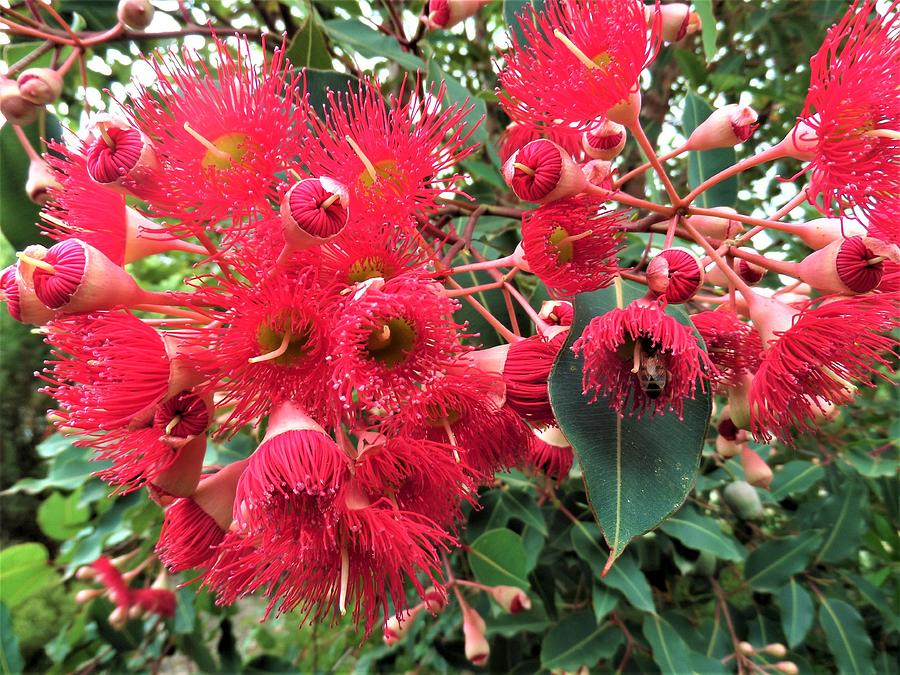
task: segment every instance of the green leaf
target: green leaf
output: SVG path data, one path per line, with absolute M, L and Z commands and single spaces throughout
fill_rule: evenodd
M 736 156 L 734 148 L 717 148 L 710 150 L 688 152 L 688 184 L 692 189 L 698 187 L 701 183 L 736 163 Z M 706 208 L 714 206 L 734 206 L 737 200 L 738 180 L 733 176 L 714 185 L 702 193 L 695 199 L 694 204 Z M 685 99 L 682 129 L 685 137 L 689 137 L 692 131 L 704 121 L 713 112 L 713 108 L 702 98 L 696 94 L 690 92 Z
M 819 532 L 808 532 L 801 535 L 764 543 L 751 553 L 746 562 L 744 572 L 746 580 L 754 590 L 774 592 L 783 585 L 794 575 L 806 569 L 809 564 L 813 552 L 820 544 L 822 538 Z
M 525 525 L 532 527 L 545 536 L 549 533 L 543 513 L 531 494 L 518 490 L 510 490 L 502 493 L 502 506 L 507 510 L 509 518 L 520 520 Z
M 701 33 L 704 55 L 708 63 L 712 61 L 716 53 L 716 21 L 713 12 L 712 0 L 694 0 L 693 5 L 702 23 Z
M 37 512 L 37 521 L 43 532 L 50 538 L 62 541 L 68 539 L 78 532 L 88 520 L 90 513 L 90 508 L 80 505 L 81 491 L 79 490 L 65 497 L 60 492 L 54 492 L 45 500 L 41 504 Z
M 487 635 L 497 634 L 507 637 L 513 637 L 522 632 L 533 633 L 540 633 L 546 630 L 551 623 L 543 603 L 537 598 L 532 598 L 532 609 L 514 614 L 503 613 L 497 616 L 493 616 L 487 624 Z
M 59 576 L 49 564 L 49 555 L 45 545 L 38 543 L 24 543 L 0 550 L 0 602 L 13 609 L 28 598 L 60 580 Z
M 488 531 L 475 540 L 470 547 L 469 556 L 470 567 L 478 581 L 486 585 L 509 585 L 518 587 L 524 590 L 528 589 L 526 554 L 520 536 L 508 529 L 502 528 Z
M 733 537 L 724 533 L 716 520 L 700 513 L 691 505 L 686 505 L 677 513 L 666 519 L 661 526 L 662 531 L 680 541 L 686 546 L 695 550 L 709 552 L 722 559 L 734 561 L 743 560 L 747 554 L 743 546 Z
M 799 644 L 803 641 L 812 625 L 814 617 L 814 608 L 810 594 L 798 583 L 792 578 L 788 583 L 777 592 L 776 596 L 781 609 L 781 625 L 788 644 L 792 648 Z
M 689 670 L 686 666 L 690 661 L 690 651 L 687 645 L 678 633 L 667 621 L 655 614 L 649 614 L 644 616 L 642 627 L 643 634 L 651 646 L 653 659 L 663 674 L 670 673 L 680 675 Z
M 314 109 L 319 110 L 327 104 L 327 92 L 330 90 L 336 93 L 343 93 L 351 90 L 355 92 L 358 81 L 354 76 L 329 70 L 319 70 L 308 68 L 306 72 L 306 84 L 309 103 Z
M 618 596 L 610 591 L 603 585 L 595 581 L 592 592 L 592 603 L 595 619 L 598 624 L 603 621 L 608 614 L 615 609 L 618 603 Z
M 503 11 L 504 19 L 511 33 L 514 33 L 521 41 L 523 37 L 518 18 L 526 12 L 525 16 L 531 15 L 527 7 L 532 6 L 539 12 L 544 6 L 546 0 L 503 0 Z
M 173 629 L 176 634 L 185 634 L 193 632 L 196 620 L 196 611 L 194 605 L 194 599 L 196 595 L 195 589 L 187 587 L 177 589 L 177 595 L 176 610 L 174 618 L 174 624 Z
M 402 49 L 396 39 L 378 32 L 355 19 L 337 19 L 326 21 L 323 25 L 326 33 L 336 42 L 345 47 L 350 47 L 361 56 L 369 58 L 381 58 L 392 61 L 409 70 L 426 70 L 424 62 L 418 57 Z
M 877 609 L 883 616 L 890 629 L 895 632 L 900 632 L 900 617 L 892 608 L 891 600 L 885 592 L 880 588 L 871 583 L 861 576 L 854 574 L 847 574 L 847 577 L 853 586 L 853 589 L 873 607 Z
M 670 412 L 662 416 L 621 417 L 609 408 L 602 396 L 592 405 L 582 393 L 582 359 L 575 357 L 570 348 L 592 318 L 603 314 L 616 307 L 616 296 L 613 287 L 594 292 L 581 294 L 575 297 L 575 318 L 569 337 L 554 366 L 549 384 L 551 402 L 558 422 L 578 457 L 592 510 L 610 547 L 610 564 L 621 554 L 631 539 L 652 529 L 682 505 L 694 482 L 699 464 L 711 409 L 711 396 L 698 390 L 695 399 L 685 401 L 683 421 Z M 646 290 L 630 282 L 623 282 L 625 304 L 643 296 Z M 665 311 L 685 325 L 692 325 L 683 308 L 669 306 Z
M 824 469 L 819 465 L 804 461 L 792 461 L 785 464 L 778 470 L 774 474 L 771 486 L 771 495 L 777 502 L 788 496 L 803 493 L 824 477 Z
M 324 33 L 321 27 L 321 20 L 309 0 L 305 0 L 307 17 L 303 24 L 293 36 L 287 50 L 286 55 L 293 66 L 330 70 L 333 66 L 332 58 L 328 51 Z
M 875 671 L 872 659 L 872 642 L 866 631 L 862 618 L 855 608 L 841 600 L 829 597 L 819 596 L 820 605 L 818 615 L 819 624 L 825 633 L 827 646 L 835 658 L 840 673 L 851 673 L 855 675 L 869 674 Z
M 622 630 L 612 624 L 598 625 L 591 610 L 582 610 L 567 616 L 554 626 L 544 637 L 541 648 L 541 665 L 548 670 L 561 670 L 574 672 L 583 666 L 592 667 L 599 661 L 613 656 L 623 640 Z
M 23 672 L 24 664 L 19 648 L 18 640 L 13 630 L 12 619 L 10 612 L 5 604 L 0 603 L 0 674 L 15 674 Z
M 15 133 L 13 125 L 5 123 L 0 130 L 0 154 L 3 158 L 3 167 L 0 173 L 0 230 L 12 246 L 16 249 L 22 249 L 31 244 L 43 243 L 49 246 L 52 242 L 42 235 L 38 225 L 40 207 L 29 199 L 25 190 L 30 163 Z M 41 114 L 36 122 L 22 128 L 34 149 L 40 153 L 43 149 L 40 138 L 60 139 L 63 135 L 58 121 L 53 115 Z
M 49 468 L 48 475 L 42 479 L 27 478 L 22 480 L 1 494 L 14 494 L 18 492 L 24 492 L 30 494 L 37 494 L 49 488 L 57 488 L 68 491 L 77 489 L 88 481 L 93 472 L 102 470 L 110 465 L 109 461 L 93 462 L 89 460 L 89 453 L 83 448 L 78 448 L 70 445 L 54 456 Z
M 857 553 L 866 524 L 866 508 L 868 504 L 868 494 L 864 485 L 857 479 L 842 483 L 837 493 L 828 497 L 817 515 L 816 524 L 824 529 L 826 533 L 824 541 L 816 557 L 814 562 L 823 561 L 833 563 L 847 559 Z

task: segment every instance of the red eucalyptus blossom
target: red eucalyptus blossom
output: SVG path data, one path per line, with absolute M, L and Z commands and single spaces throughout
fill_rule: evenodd
M 522 241 L 527 265 L 547 286 L 552 293 L 565 296 L 598 289 L 610 285 L 618 268 L 617 253 L 622 247 L 620 232 L 626 220 L 623 212 L 606 211 L 596 200 L 585 195 L 559 200 L 525 213 L 522 219 Z
M 571 445 L 558 427 L 551 426 L 541 430 L 534 430 L 528 448 L 527 463 L 531 466 L 544 474 L 559 485 L 567 478 L 572 466 L 574 458 Z
M 805 107 L 793 135 L 793 145 L 804 159 L 810 159 L 809 199 L 828 215 L 835 215 L 854 210 L 866 213 L 876 211 L 882 202 L 900 198 L 900 57 L 900 18 L 895 1 L 891 3 L 885 14 L 877 13 L 876 0 L 856 0 L 838 24 L 831 28 L 821 48 L 811 59 L 811 81 Z
M 758 366 L 762 345 L 759 335 L 755 328 L 742 321 L 732 312 L 724 309 L 713 311 L 706 311 L 691 315 L 691 320 L 703 339 L 710 358 L 717 370 L 716 379 L 723 384 L 730 387 L 737 386 L 742 375 L 754 373 Z
M 699 381 L 702 388 L 713 372 L 712 363 L 691 329 L 666 313 L 659 302 L 640 300 L 592 319 L 571 349 L 583 358 L 583 386 L 585 394 L 590 394 L 592 403 L 603 394 L 610 407 L 620 414 L 663 414 L 669 408 L 681 417 L 684 398 L 693 397 Z
M 501 105 L 515 121 L 554 124 L 559 122 L 585 129 L 597 118 L 606 115 L 621 123 L 623 119 L 615 119 L 615 108 L 637 93 L 640 73 L 654 60 L 660 44 L 660 23 L 658 13 L 651 22 L 649 33 L 643 3 L 630 0 L 578 0 L 571 2 L 551 0 L 539 11 L 528 9 L 518 17 L 522 38 L 513 30 L 511 48 L 503 54 L 504 66 L 499 75 Z M 624 113 L 629 122 L 637 113 L 632 108 Z
M 756 437 L 763 439 L 775 437 L 791 445 L 794 430 L 807 431 L 814 429 L 817 414 L 825 414 L 831 405 L 843 405 L 854 398 L 856 381 L 871 386 L 873 377 L 886 377 L 879 369 L 890 369 L 890 362 L 886 354 L 899 343 L 889 333 L 900 325 L 898 318 L 898 295 L 893 293 L 847 298 L 824 297 L 798 311 L 779 302 L 754 296 L 748 299 L 751 315 L 763 338 L 765 350 L 749 391 L 751 429 Z

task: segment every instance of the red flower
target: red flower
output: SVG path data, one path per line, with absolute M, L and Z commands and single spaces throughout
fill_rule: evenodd
M 570 125 L 585 129 L 619 103 L 638 91 L 638 81 L 641 71 L 653 61 L 660 46 L 660 24 L 658 14 L 652 19 L 649 35 L 643 3 L 626 0 L 578 0 L 574 2 L 550 0 L 541 11 L 518 16 L 523 38 L 512 30 L 512 47 L 503 54 L 505 65 L 499 76 L 501 105 L 514 120 L 523 122 Z
M 391 95 L 386 104 L 377 84 L 367 79 L 360 82 L 358 90 L 341 96 L 329 92 L 329 106 L 324 120 L 311 115 L 312 139 L 303 154 L 304 164 L 312 175 L 331 177 L 347 187 L 350 193 L 350 210 L 353 217 L 376 222 L 404 220 L 417 210 L 431 210 L 439 193 L 452 189 L 459 176 L 446 174 L 461 160 L 474 151 L 474 146 L 465 146 L 474 129 L 463 120 L 472 108 L 452 104 L 445 107 L 446 86 L 428 90 L 422 99 L 414 96 L 404 103 L 405 83 L 398 95 Z
M 539 424 L 554 423 L 555 417 L 549 401 L 548 380 L 555 360 L 568 336 L 568 331 L 562 331 L 549 339 L 542 336 L 534 336 L 511 344 L 502 371 L 503 380 L 506 385 L 506 405 L 528 421 Z
M 897 85 L 896 73 L 900 62 L 900 18 L 893 4 L 885 16 L 876 12 L 876 0 L 856 0 L 838 24 L 830 29 L 823 45 L 811 60 L 811 84 L 805 107 L 793 136 L 795 145 L 810 149 L 810 200 L 829 216 L 852 210 L 868 213 L 877 210 L 884 200 L 897 199 L 900 194 L 900 90 Z
M 868 231 L 871 236 L 900 246 L 900 195 L 895 197 L 881 200 L 876 208 L 869 213 L 869 220 Z
M 500 135 L 498 149 L 502 164 L 506 161 L 512 154 L 532 141 L 544 138 L 560 146 L 570 155 L 577 158 L 581 157 L 583 153 L 582 140 L 582 133 L 579 129 L 556 125 L 546 125 L 529 122 L 511 122 Z
M 758 366 L 762 349 L 761 339 L 755 328 L 739 320 L 735 314 L 729 311 L 719 310 L 702 312 L 690 316 L 691 320 L 703 339 L 710 357 L 718 372 L 716 379 L 727 387 L 737 386 L 742 375 L 755 372 Z
M 211 228 L 221 230 L 229 240 L 249 226 L 245 219 L 256 210 L 268 210 L 279 180 L 277 176 L 302 152 L 308 136 L 304 108 L 299 99 L 301 75 L 291 73 L 281 48 L 265 60 L 259 72 L 250 65 L 250 47 L 246 40 L 239 40 L 235 57 L 222 40 L 214 36 L 216 62 L 212 69 L 187 50 L 150 61 L 158 77 L 153 91 L 143 90 L 134 99 L 132 114 L 136 124 L 153 139 L 162 168 L 157 174 L 157 185 L 149 197 L 157 214 L 182 220 L 177 230 Z
M 887 333 L 899 327 L 897 295 L 886 293 L 862 297 L 840 298 L 828 297 L 817 300 L 798 312 L 779 303 L 773 308 L 772 301 L 750 303 L 751 314 L 767 344 L 761 363 L 753 379 L 749 395 L 752 431 L 756 437 L 767 440 L 773 436 L 792 444 L 792 429 L 807 431 L 815 429 L 814 420 L 817 408 L 824 413 L 829 403 L 839 405 L 851 401 L 855 392 L 854 381 L 872 386 L 871 379 L 876 376 L 885 377 L 878 368 L 890 368 L 890 361 L 881 353 L 889 351 L 899 343 Z
M 349 409 L 355 397 L 364 406 L 396 409 L 422 386 L 439 376 L 450 362 L 464 350 L 459 341 L 458 326 L 451 318 L 458 304 L 444 295 L 440 287 L 423 275 L 408 274 L 383 282 L 379 278 L 363 284 L 343 303 L 340 317 L 333 328 L 330 360 L 334 369 L 333 382 L 341 403 Z
M 197 331 L 194 342 L 209 347 L 198 366 L 211 379 L 208 388 L 224 394 L 220 405 L 235 407 L 219 429 L 218 434 L 228 434 L 268 413 L 273 405 L 284 400 L 290 400 L 317 414 L 326 415 L 328 370 L 323 365 L 328 346 L 331 316 L 329 291 L 321 288 L 314 270 L 294 274 L 279 269 L 253 283 L 245 283 L 234 278 L 216 279 L 218 285 L 210 285 L 202 291 L 203 296 L 222 309 L 214 313 L 215 324 Z
M 75 428 L 89 433 L 116 428 L 151 415 L 156 405 L 164 399 L 168 392 L 190 388 L 197 376 L 189 369 L 174 367 L 173 360 L 186 365 L 186 359 L 176 355 L 176 336 L 164 336 L 127 312 L 97 312 L 92 314 L 73 315 L 53 320 L 47 327 L 45 342 L 51 345 L 53 359 L 44 362 L 53 369 L 45 369 L 43 378 L 51 384 L 42 390 L 54 397 L 61 408 L 55 412 L 63 418 L 59 426 Z
M 550 203 L 523 214 L 522 225 L 523 246 L 528 267 L 547 285 L 551 292 L 561 295 L 571 295 L 581 292 L 597 290 L 610 284 L 618 269 L 616 254 L 623 247 L 619 234 L 625 219 L 623 212 L 604 211 L 597 201 L 583 195 Z
M 559 484 L 568 477 L 574 458 L 571 446 L 559 428 L 550 426 L 542 430 L 535 430 L 529 442 L 527 464 L 542 472 L 549 478 Z
M 662 305 L 656 302 L 634 301 L 623 309 L 618 308 L 592 319 L 572 348 L 573 353 L 583 355 L 583 388 L 585 394 L 592 394 L 591 402 L 595 402 L 600 395 L 607 397 L 609 406 L 620 414 L 642 414 L 648 410 L 653 414 L 661 414 L 671 408 L 680 418 L 685 397 L 693 397 L 699 380 L 702 386 L 713 370 L 709 357 L 701 348 L 692 330 L 664 312 Z

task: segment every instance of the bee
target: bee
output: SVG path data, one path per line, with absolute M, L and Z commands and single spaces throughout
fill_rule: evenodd
M 631 371 L 636 374 L 639 386 L 649 399 L 654 400 L 661 395 L 668 381 L 669 373 L 666 367 L 666 355 L 646 337 L 641 337 L 635 341 L 634 352 L 634 366 Z

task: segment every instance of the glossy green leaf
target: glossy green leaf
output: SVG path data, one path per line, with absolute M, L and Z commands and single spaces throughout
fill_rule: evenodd
M 691 188 L 697 188 L 701 183 L 734 164 L 736 160 L 735 150 L 731 148 L 717 148 L 711 150 L 688 152 L 688 183 Z M 714 185 L 698 196 L 693 203 L 697 206 L 707 208 L 715 206 L 734 206 L 737 199 L 738 182 L 735 176 Z M 713 112 L 713 108 L 702 98 L 696 94 L 690 92 L 685 99 L 681 129 L 686 137 Z
M 670 412 L 662 416 L 621 417 L 609 408 L 602 396 L 592 405 L 582 393 L 582 359 L 575 357 L 570 348 L 592 318 L 607 312 L 616 306 L 616 296 L 613 287 L 594 292 L 581 294 L 575 297 L 575 317 L 571 333 L 554 366 L 549 384 L 551 402 L 557 419 L 579 460 L 592 509 L 611 551 L 610 562 L 620 555 L 631 539 L 652 529 L 682 505 L 694 483 L 711 411 L 711 396 L 698 390 L 695 399 L 685 401 L 683 421 Z M 624 303 L 643 296 L 646 291 L 636 284 L 624 282 Z M 690 320 L 681 308 L 671 306 L 665 310 L 683 324 L 690 325 Z
M 687 505 L 679 511 L 665 520 L 661 526 L 662 531 L 680 541 L 686 546 L 695 550 L 709 552 L 722 559 L 736 561 L 743 560 L 746 556 L 746 550 L 734 537 L 723 532 L 715 519 L 701 514 L 693 505 Z
M 776 596 L 781 609 L 781 625 L 789 647 L 794 647 L 803 641 L 812 625 L 814 617 L 814 609 L 811 595 L 793 578 L 777 592 Z
M 330 70 L 333 66 L 332 58 L 328 50 L 320 18 L 310 2 L 306 0 L 307 18 L 291 39 L 286 54 L 293 66 L 314 68 L 324 70 Z
M 488 585 L 512 585 L 527 591 L 528 587 L 526 557 L 521 537 L 508 529 L 502 528 L 488 531 L 475 540 L 470 547 L 469 556 L 470 567 L 479 582 Z
M 319 112 L 327 103 L 327 94 L 329 90 L 335 93 L 345 93 L 349 91 L 355 91 L 358 81 L 354 76 L 329 70 L 320 70 L 310 68 L 306 70 L 306 84 L 310 105 Z
M 28 598 L 60 580 L 59 576 L 49 564 L 49 555 L 45 545 L 38 543 L 24 543 L 0 550 L 0 601 L 12 610 Z
M 553 627 L 544 637 L 541 648 L 541 665 L 548 670 L 562 670 L 574 672 L 583 666 L 591 667 L 601 660 L 612 657 L 624 639 L 622 631 L 612 624 L 598 625 L 591 610 L 583 610 L 568 615 Z
M 801 535 L 764 543 L 751 553 L 746 562 L 744 572 L 746 580 L 754 590 L 772 592 L 784 585 L 792 576 L 806 569 L 811 561 L 813 551 L 818 548 L 822 540 L 821 534 L 817 532 L 808 532 Z
M 690 652 L 686 643 L 672 626 L 662 618 L 654 614 L 649 614 L 644 616 L 642 628 L 643 635 L 651 646 L 653 659 L 664 675 L 670 673 L 679 675 L 692 670 L 688 665 L 690 661 Z
M 862 618 L 855 608 L 842 600 L 820 595 L 819 602 L 818 620 L 827 638 L 826 643 L 828 648 L 834 656 L 840 673 L 845 674 L 860 675 L 872 673 L 874 669 L 872 658 L 872 641 L 866 631 Z
M 816 524 L 825 530 L 824 540 L 820 549 L 815 558 L 815 562 L 823 561 L 833 563 L 844 560 L 854 555 L 859 547 L 862 535 L 866 527 L 866 507 L 868 503 L 868 494 L 861 480 L 857 479 L 842 483 L 837 493 L 828 497 L 817 515 Z
M 402 49 L 396 39 L 383 34 L 359 21 L 354 19 L 336 19 L 327 21 L 323 25 L 326 32 L 337 44 L 354 49 L 359 55 L 370 58 L 380 58 L 387 59 L 409 70 L 426 70 L 424 62 L 418 57 L 413 54 Z
M 779 470 L 775 471 L 770 488 L 772 497 L 779 502 L 786 497 L 804 492 L 824 477 L 824 469 L 819 465 L 804 461 L 792 461 L 783 465 Z
M 20 652 L 18 640 L 13 630 L 12 617 L 5 603 L 0 603 L 0 675 L 13 675 L 23 672 L 24 662 Z
M 895 632 L 900 632 L 900 616 L 892 607 L 892 602 L 885 591 L 858 575 L 854 574 L 848 574 L 847 577 L 852 585 L 853 589 L 868 603 L 882 614 L 889 629 Z
M 173 628 L 176 634 L 187 634 L 193 632 L 196 621 L 196 611 L 194 605 L 194 600 L 196 593 L 194 588 L 188 587 L 177 589 L 177 602 Z
M 88 520 L 90 513 L 90 509 L 80 504 L 81 491 L 76 491 L 67 496 L 54 492 L 45 500 L 41 503 L 37 513 L 37 521 L 45 535 L 53 539 L 60 540 L 66 540 L 78 532 Z
M 618 596 L 602 584 L 595 580 L 592 591 L 592 603 L 595 619 L 599 625 L 609 613 L 615 609 L 618 603 Z
M 711 62 L 715 56 L 716 52 L 716 21 L 713 12 L 712 0 L 694 0 L 693 6 L 701 20 L 702 24 L 701 34 L 704 53 L 707 63 Z
M 31 244 L 38 243 L 49 246 L 53 243 L 42 235 L 38 225 L 40 207 L 28 198 L 25 188 L 30 163 L 14 131 L 13 124 L 4 124 L 0 130 L 0 155 L 3 159 L 2 171 L 0 171 L 0 230 L 13 247 L 20 250 Z M 63 135 L 58 120 L 53 116 L 48 114 L 39 117 L 35 123 L 23 128 L 32 146 L 40 153 L 43 149 L 41 138 L 58 139 Z

